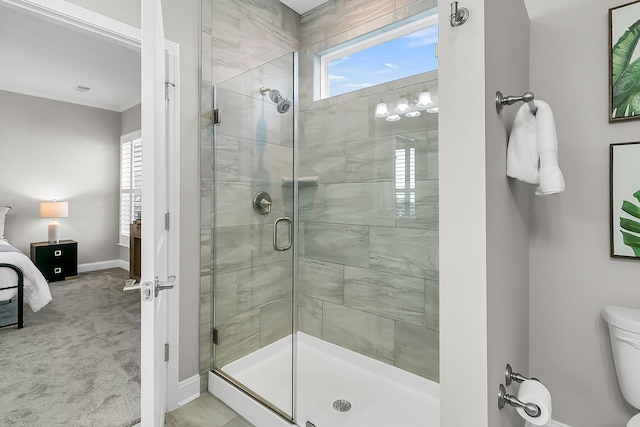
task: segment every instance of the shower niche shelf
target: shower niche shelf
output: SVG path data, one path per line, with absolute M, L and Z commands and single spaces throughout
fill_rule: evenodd
M 319 186 L 319 176 L 303 176 L 298 178 L 298 182 L 299 188 L 304 187 Z M 282 186 L 292 186 L 294 182 L 293 177 L 282 177 Z

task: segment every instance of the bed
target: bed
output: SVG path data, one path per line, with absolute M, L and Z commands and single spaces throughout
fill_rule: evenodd
M 4 305 L 11 304 L 12 300 L 4 301 L 0 301 L 0 328 L 16 325 L 18 329 L 23 328 L 24 323 L 23 319 L 24 285 L 24 276 L 21 269 L 11 264 L 0 263 L 0 272 L 4 268 L 9 269 L 14 271 L 17 277 L 17 281 L 16 285 L 0 287 L 0 291 L 12 289 L 16 289 L 17 295 L 17 317 L 15 322 L 11 323 L 11 321 L 7 322 L 3 317 L 5 317 L 4 312 Z
M 52 299 L 48 284 L 43 275 L 31 261 L 27 256 L 9 244 L 4 238 L 4 218 L 0 218 L 0 222 L 2 226 L 0 230 L 0 303 L 7 302 L 16 298 L 18 303 L 18 321 L 9 325 L 0 324 L 0 327 L 17 324 L 18 328 L 22 327 L 22 301 L 30 307 L 32 311 L 36 312 L 49 303 Z

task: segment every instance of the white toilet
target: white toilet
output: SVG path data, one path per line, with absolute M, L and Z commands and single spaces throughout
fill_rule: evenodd
M 609 325 L 609 331 L 615 368 L 622 393 L 625 399 L 640 411 L 640 309 L 611 306 L 605 306 L 602 315 Z M 625 427 L 640 427 L 640 414 L 637 414 L 627 423 Z

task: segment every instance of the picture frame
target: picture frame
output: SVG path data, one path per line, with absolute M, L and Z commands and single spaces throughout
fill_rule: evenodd
M 610 253 L 611 257 L 640 259 L 640 167 L 640 142 L 631 142 L 627 143 L 618 143 L 610 144 Z
M 640 119 L 640 42 L 640 0 L 635 1 L 609 9 L 609 121 L 613 122 Z

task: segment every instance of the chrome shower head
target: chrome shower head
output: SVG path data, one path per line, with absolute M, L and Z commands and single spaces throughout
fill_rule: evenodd
M 260 92 L 264 97 L 268 92 L 270 98 L 276 105 L 277 111 L 282 114 L 288 112 L 292 105 L 292 100 L 282 96 L 279 91 L 275 89 L 265 88 L 261 88 Z
M 283 98 L 278 102 L 276 107 L 278 112 L 282 114 L 288 112 L 292 105 L 292 103 L 290 99 L 287 98 Z

